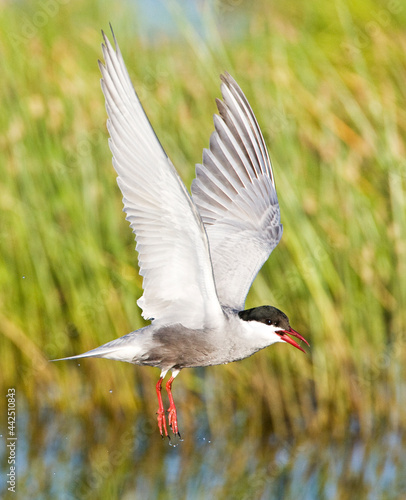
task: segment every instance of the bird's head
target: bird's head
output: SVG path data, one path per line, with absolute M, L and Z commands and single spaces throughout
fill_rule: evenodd
M 309 343 L 297 332 L 291 327 L 287 315 L 278 309 L 272 306 L 262 306 L 240 311 L 238 314 L 241 319 L 248 322 L 256 322 L 251 324 L 255 326 L 255 330 L 262 336 L 269 337 L 269 345 L 273 343 L 282 341 L 288 343 L 302 351 L 305 352 L 304 350 L 296 341 L 289 337 L 289 335 L 295 337 L 304 342 L 309 346 Z

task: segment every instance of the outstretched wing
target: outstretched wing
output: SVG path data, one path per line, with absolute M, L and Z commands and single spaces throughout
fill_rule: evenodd
M 215 130 L 210 137 L 210 148 L 203 151 L 203 164 L 196 165 L 196 177 L 192 184 L 192 198 L 200 213 L 208 236 L 217 294 L 221 304 L 239 310 L 244 309 L 245 298 L 256 275 L 282 237 L 282 228 L 279 208 L 271 164 L 263 137 L 253 112 L 244 94 L 233 78 L 227 73 L 221 76 L 222 81 L 221 88 L 223 101 L 216 100 L 220 116 L 214 115 Z
M 124 211 L 136 238 L 139 257 L 140 273 L 143 277 L 144 294 L 138 302 L 143 311 L 143 317 L 164 324 L 180 323 L 189 328 L 204 328 L 223 315 L 216 293 L 207 239 L 202 222 L 189 194 L 159 142 L 151 126 L 132 85 L 116 40 L 114 49 L 103 32 L 104 42 L 102 46 L 105 64 L 99 63 L 102 76 L 101 85 L 105 97 L 108 116 L 107 125 L 110 136 L 109 144 L 113 155 L 113 165 L 118 175 L 117 181 L 123 195 Z

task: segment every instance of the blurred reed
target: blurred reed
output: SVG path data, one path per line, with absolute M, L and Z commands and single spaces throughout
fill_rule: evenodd
M 280 344 L 245 361 L 225 366 L 184 372 L 176 384 L 181 417 L 187 429 L 193 429 L 197 412 L 207 411 L 212 428 L 225 424 L 220 416 L 245 413 L 250 422 L 246 432 L 332 431 L 340 436 L 352 421 L 365 433 L 377 422 L 405 424 L 406 322 L 406 172 L 405 149 L 406 125 L 405 88 L 406 9 L 399 0 L 381 6 L 371 1 L 344 1 L 328 4 L 294 2 L 284 6 L 222 1 L 202 13 L 206 38 L 183 19 L 181 10 L 171 3 L 180 37 L 160 37 L 149 43 L 137 36 L 137 15 L 124 3 L 116 11 L 105 2 L 55 2 L 0 4 L 2 32 L 0 54 L 2 74 L 0 128 L 1 207 L 0 252 L 0 326 L 1 390 L 16 385 L 33 407 L 40 403 L 86 415 L 100 405 L 118 416 L 124 411 L 156 411 L 153 387 L 158 371 L 98 359 L 52 364 L 46 360 L 82 352 L 143 326 L 136 300 L 142 293 L 132 233 L 125 220 L 107 143 L 106 117 L 96 61 L 101 57 L 99 28 L 111 20 L 133 82 L 159 138 L 188 186 L 213 128 L 214 98 L 219 95 L 219 73 L 227 69 L 240 83 L 260 122 L 273 162 L 284 227 L 283 240 L 259 275 L 248 298 L 247 307 L 271 303 L 288 313 L 293 326 L 312 343 L 307 356 Z M 244 34 L 233 33 L 232 24 L 244 18 L 246 24 Z

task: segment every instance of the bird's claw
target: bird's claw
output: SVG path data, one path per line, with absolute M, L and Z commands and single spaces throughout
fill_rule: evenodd
M 169 437 L 168 435 L 166 423 L 165 412 L 160 410 L 158 410 L 157 414 L 157 418 L 159 430 L 162 438 L 163 440 L 164 436 Z
M 176 409 L 174 405 L 170 405 L 169 409 L 168 410 L 168 419 L 169 425 L 171 428 L 174 434 L 180 437 L 180 434 L 178 428 L 177 416 Z
M 167 430 L 165 412 L 158 410 L 157 413 L 157 418 L 159 430 L 162 440 L 166 437 L 171 441 L 170 435 Z M 181 435 L 178 429 L 177 416 L 175 408 L 168 408 L 168 419 L 169 425 L 171 429 L 175 436 L 178 436 L 181 440 Z

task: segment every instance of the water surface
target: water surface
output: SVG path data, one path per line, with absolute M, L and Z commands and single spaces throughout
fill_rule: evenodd
M 402 432 L 381 430 L 363 438 L 352 431 L 343 439 L 334 439 L 325 435 L 307 437 L 305 431 L 300 438 L 282 439 L 274 435 L 255 435 L 244 412 L 231 419 L 224 415 L 224 432 L 212 435 L 205 414 L 198 415 L 198 427 L 195 434 L 183 436 L 183 440 L 161 440 L 157 430 L 154 415 L 135 414 L 112 418 L 103 409 L 85 417 L 44 408 L 31 410 L 20 399 L 17 427 L 18 431 L 17 466 L 17 496 L 7 492 L 5 481 L 0 483 L 1 498 L 72 499 L 100 498 L 197 499 L 218 498 L 249 499 L 363 499 L 406 499 L 406 463 L 405 438 Z M 1 478 L 6 477 L 8 468 L 4 432 L 0 448 Z M 189 412 L 187 406 L 181 412 Z

